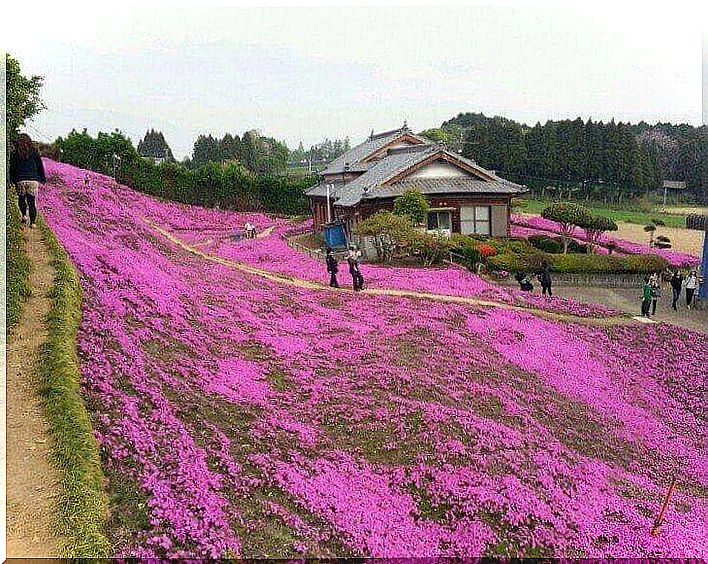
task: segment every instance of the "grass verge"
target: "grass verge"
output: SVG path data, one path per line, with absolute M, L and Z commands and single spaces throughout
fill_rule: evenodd
M 672 214 L 656 211 L 646 211 L 627 209 L 620 210 L 609 207 L 590 204 L 587 207 L 596 215 L 607 217 L 617 221 L 637 224 L 646 225 L 656 219 L 663 221 L 667 227 L 686 228 L 685 215 Z M 546 206 L 552 203 L 551 201 L 528 200 L 527 206 L 518 210 L 520 213 L 540 214 Z
M 104 532 L 108 509 L 98 445 L 93 434 L 90 420 L 81 395 L 79 366 L 76 351 L 76 336 L 81 316 L 82 293 L 77 274 L 66 253 L 44 221 L 40 219 L 38 223 L 55 272 L 54 284 L 50 294 L 51 306 L 47 319 L 48 327 L 48 339 L 41 347 L 38 368 L 40 388 L 54 441 L 54 462 L 61 471 L 62 488 L 59 499 L 59 532 L 67 538 L 66 556 L 72 558 L 109 557 L 110 544 Z
M 7 271 L 6 286 L 7 313 L 6 320 L 6 333 L 8 341 L 12 335 L 19 321 L 23 304 L 28 300 L 31 294 L 31 287 L 29 281 L 31 266 L 24 249 L 19 210 L 13 200 L 14 190 L 7 184 L 6 189 L 6 225 L 7 229 L 6 248 Z

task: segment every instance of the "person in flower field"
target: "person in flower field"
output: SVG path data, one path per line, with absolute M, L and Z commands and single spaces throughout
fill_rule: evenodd
M 683 280 L 683 276 L 678 269 L 675 269 L 670 282 L 672 289 L 672 304 L 671 306 L 674 311 L 677 311 L 677 303 L 680 297 Z
M 27 213 L 29 210 L 29 227 L 33 228 L 35 224 L 37 215 L 36 201 L 37 191 L 40 183 L 46 183 L 46 178 L 42 160 L 38 151 L 34 146 L 29 135 L 24 133 L 19 136 L 16 146 L 10 155 L 9 170 L 10 181 L 17 186 L 18 203 L 22 216 L 21 220 L 24 225 L 28 222 Z
M 329 287 L 340 288 L 337 280 L 337 274 L 339 269 L 338 262 L 335 256 L 332 248 L 327 247 L 326 252 L 326 257 L 327 271 L 330 275 L 330 280 Z
M 651 294 L 651 315 L 654 316 L 656 315 L 656 309 L 658 300 L 661 298 L 661 282 L 660 277 L 658 273 L 655 273 L 650 276 L 650 283 L 652 287 Z
M 691 309 L 693 302 L 695 292 L 698 286 L 698 277 L 696 271 L 692 270 L 685 279 L 684 283 L 687 309 Z
M 550 272 L 550 266 L 548 262 L 544 261 L 542 267 L 541 273 L 539 274 L 538 279 L 541 285 L 542 289 L 542 294 L 544 295 L 548 294 L 549 297 L 552 297 L 552 280 Z
M 245 224 L 244 228 L 245 234 L 246 239 L 251 239 L 255 238 L 255 227 L 250 221 Z
M 641 316 L 645 317 L 649 317 L 649 312 L 651 304 L 651 296 L 652 288 L 649 276 L 645 276 L 642 291 Z
M 359 259 L 360 253 L 353 244 L 350 248 L 347 259 L 349 270 L 353 280 L 353 288 L 355 291 L 359 291 L 363 289 L 364 279 L 359 266 Z

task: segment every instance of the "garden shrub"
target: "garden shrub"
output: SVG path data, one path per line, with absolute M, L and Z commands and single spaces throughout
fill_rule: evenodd
M 424 264 L 428 266 L 440 263 L 450 258 L 450 253 L 456 249 L 455 242 L 448 237 L 430 233 L 418 233 L 416 237 L 412 240 L 410 247 L 412 254 L 419 256 Z
M 627 255 L 623 256 L 613 255 L 563 254 L 553 255 L 539 252 L 539 253 L 521 255 L 508 253 L 490 257 L 487 262 L 489 268 L 496 271 L 536 271 L 540 269 L 544 261 L 548 262 L 551 271 L 557 273 L 618 274 L 643 274 L 664 271 L 668 266 L 668 262 L 661 257 L 654 255 Z
M 562 252 L 563 246 L 559 240 L 545 235 L 536 234 L 528 237 L 529 243 L 535 248 L 547 253 L 556 254 Z

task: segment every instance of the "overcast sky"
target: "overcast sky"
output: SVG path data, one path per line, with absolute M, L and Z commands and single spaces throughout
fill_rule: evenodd
M 43 74 L 46 109 L 30 126 L 29 132 L 39 138 L 48 138 L 86 127 L 89 131 L 121 129 L 136 143 L 148 127 L 162 130 L 178 159 L 190 153 L 197 134 L 259 130 L 295 146 L 301 139 L 306 147 L 326 137 L 360 140 L 373 129 L 384 130 L 400 126 L 406 118 L 415 131 L 436 126 L 460 112 L 470 111 L 507 117 L 531 124 L 548 119 L 576 118 L 685 122 L 698 125 L 707 118 L 702 103 L 702 53 L 708 53 L 708 43 L 701 45 L 704 14 L 672 4 L 663 12 L 606 7 L 589 10 L 564 10 L 559 8 L 409 7 L 218 9 L 158 8 L 116 8 L 114 12 L 91 8 L 42 10 L 42 17 L 29 17 L 28 26 L 11 26 L 3 32 L 2 47 L 19 59 L 25 74 Z

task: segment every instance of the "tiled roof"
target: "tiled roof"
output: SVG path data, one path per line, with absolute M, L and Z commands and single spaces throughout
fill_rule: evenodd
M 374 163 L 368 171 L 359 177 L 347 183 L 338 190 L 338 198 L 335 203 L 340 206 L 356 206 L 363 198 L 379 198 L 394 197 L 401 194 L 408 188 L 416 187 L 426 194 L 455 193 L 514 194 L 526 191 L 524 187 L 501 178 L 470 160 L 448 151 L 437 145 L 421 145 L 390 150 L 386 157 Z M 392 185 L 382 186 L 385 182 L 437 153 L 442 153 L 477 170 L 492 179 L 488 181 L 478 178 L 431 178 L 405 179 Z
M 401 195 L 408 189 L 416 188 L 425 194 L 443 194 L 447 193 L 464 194 L 472 193 L 479 194 L 516 194 L 524 191 L 523 187 L 504 180 L 494 181 L 487 181 L 466 177 L 456 178 L 427 178 L 407 179 L 374 191 L 370 196 L 380 198 L 395 197 Z
M 352 171 L 362 171 L 367 170 L 368 166 L 361 161 L 387 144 L 404 135 L 410 135 L 418 139 L 424 143 L 429 143 L 429 140 L 417 135 L 413 135 L 406 127 L 399 129 L 390 131 L 370 136 L 367 140 L 351 149 L 346 153 L 333 160 L 321 174 L 325 175 L 332 174 L 343 173 L 345 163 L 349 164 Z

